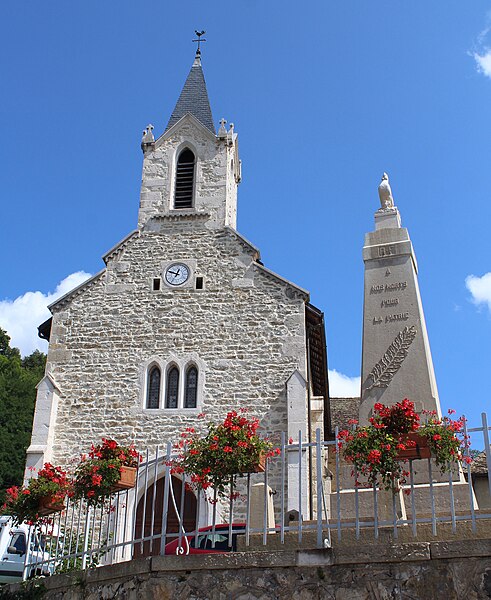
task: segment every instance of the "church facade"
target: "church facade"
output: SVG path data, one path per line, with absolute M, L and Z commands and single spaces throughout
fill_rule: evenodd
M 104 437 L 111 437 L 123 443 L 134 443 L 139 450 L 153 449 L 175 439 L 184 428 L 196 424 L 200 412 L 215 420 L 222 420 L 228 410 L 244 407 L 260 419 L 263 433 L 297 437 L 300 429 L 305 440 L 315 435 L 314 428 L 321 426 L 325 438 L 330 434 L 326 347 L 323 313 L 310 304 L 308 292 L 264 267 L 258 249 L 236 231 L 237 190 L 241 175 L 237 133 L 223 121 L 216 132 L 198 53 L 164 133 L 155 140 L 152 126 L 147 127 L 142 139 L 143 167 L 138 227 L 104 256 L 105 269 L 50 306 L 52 317 L 40 327 L 40 335 L 49 340 L 46 375 L 39 385 L 31 444 L 27 452 L 27 467 L 39 467 L 46 461 L 64 465 Z

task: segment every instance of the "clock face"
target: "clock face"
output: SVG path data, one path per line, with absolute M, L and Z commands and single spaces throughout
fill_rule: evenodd
M 174 286 L 178 286 L 184 284 L 188 280 L 190 273 L 189 268 L 185 265 L 181 263 L 175 263 L 166 268 L 165 274 L 165 281 L 169 284 Z

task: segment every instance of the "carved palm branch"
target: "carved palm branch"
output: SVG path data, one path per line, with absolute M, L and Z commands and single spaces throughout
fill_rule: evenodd
M 374 367 L 369 376 L 372 380 L 372 384 L 367 388 L 367 391 L 375 387 L 388 387 L 392 379 L 401 366 L 408 353 L 409 348 L 415 337 L 417 332 L 415 325 L 404 328 L 396 337 L 393 343 L 391 344 L 382 358 Z

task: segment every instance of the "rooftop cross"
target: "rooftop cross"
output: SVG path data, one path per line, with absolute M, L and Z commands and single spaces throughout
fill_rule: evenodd
M 200 43 L 206 41 L 206 39 L 201 39 L 201 36 L 205 34 L 206 33 L 205 30 L 202 30 L 201 32 L 197 30 L 195 30 L 195 32 L 198 37 L 198 39 L 193 40 L 193 42 L 197 42 L 198 46 L 197 44 L 196 56 L 200 56 L 201 53 L 200 48 Z

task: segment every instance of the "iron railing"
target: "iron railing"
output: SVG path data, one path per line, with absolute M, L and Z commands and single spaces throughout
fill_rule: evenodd
M 169 544 L 173 542 L 172 554 L 188 554 L 201 544 L 212 550 L 236 547 L 235 537 L 240 534 L 244 550 L 267 546 L 273 539 L 284 546 L 308 544 L 319 548 L 328 547 L 341 541 L 347 531 L 354 541 L 367 533 L 377 541 L 383 528 L 397 538 L 401 530 L 410 531 L 414 538 L 418 538 L 418 527 L 425 524 L 436 537 L 439 524 L 449 523 L 454 534 L 460 522 L 467 521 L 475 532 L 479 520 L 491 518 L 491 508 L 480 511 L 473 488 L 470 463 L 443 476 L 437 472 L 431 459 L 409 461 L 409 483 L 396 495 L 374 486 L 368 489 L 354 485 L 356 475 L 344 461 L 336 440 L 324 442 L 318 429 L 312 441 L 304 440 L 300 431 L 296 442 L 286 440 L 286 434 L 282 433 L 277 456 L 268 459 L 264 473 L 249 473 L 240 478 L 231 491 L 239 491 L 240 498 L 231 497 L 226 504 L 217 500 L 217 496 L 188 490 L 189 477 L 171 475 L 172 444 L 145 453 L 144 461 L 138 466 L 136 488 L 109 495 L 103 506 L 91 507 L 85 502 L 68 501 L 66 508 L 43 527 L 41 539 L 32 526 L 27 547 L 36 545 L 37 552 L 26 553 L 24 579 L 34 574 L 62 572 L 129 560 L 138 556 L 170 553 Z M 464 429 L 464 435 L 472 435 L 474 446 L 481 447 L 479 440 L 481 434 L 486 456 L 487 470 L 491 474 L 491 455 L 487 415 L 482 413 L 482 427 Z M 491 477 L 488 477 L 488 506 L 491 506 Z

